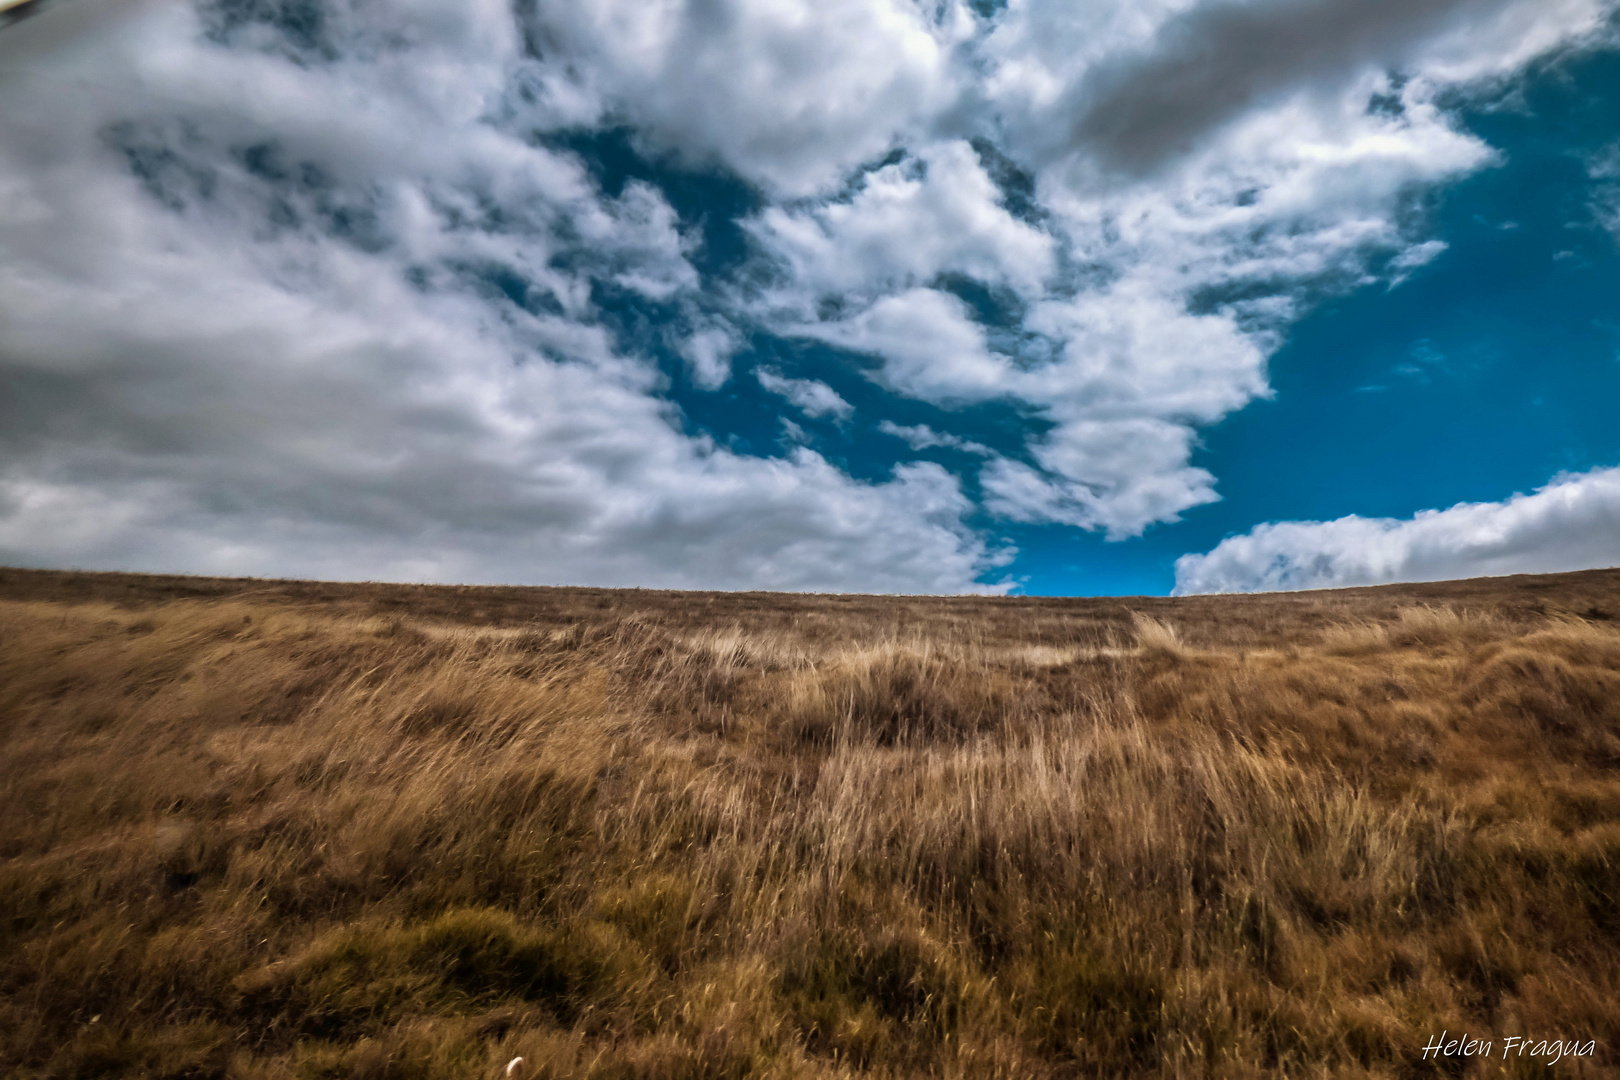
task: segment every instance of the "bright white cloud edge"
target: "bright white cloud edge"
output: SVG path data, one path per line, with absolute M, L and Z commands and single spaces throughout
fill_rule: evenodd
M 1206 554 L 1186 554 L 1176 562 L 1176 595 L 1300 590 L 1592 569 L 1620 565 L 1620 466 L 1560 476 L 1531 495 L 1517 494 L 1501 502 L 1459 504 L 1448 509 L 1423 511 L 1408 519 L 1368 518 L 1352 515 L 1328 522 L 1278 522 L 1259 525 L 1246 534 L 1227 538 Z

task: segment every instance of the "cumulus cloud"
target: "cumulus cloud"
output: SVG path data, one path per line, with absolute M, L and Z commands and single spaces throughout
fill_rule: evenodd
M 956 273 L 1038 294 L 1055 267 L 1055 241 L 1049 234 L 1013 216 L 1003 204 L 1004 196 L 967 141 L 954 140 L 924 145 L 914 156 L 863 175 L 853 194 L 793 208 L 769 207 L 749 224 L 755 235 L 789 270 L 785 288 L 771 298 L 779 302 L 812 301 L 827 296 L 854 298 L 928 284 L 942 273 Z
M 1139 534 L 1153 522 L 1178 520 L 1180 513 L 1191 507 L 1215 501 L 1214 478 L 1207 470 L 1186 465 L 1193 433 L 1186 426 L 1148 419 L 1069 422 L 1034 447 L 1042 470 L 1005 458 L 991 462 L 980 475 L 988 509 L 1017 521 L 1067 523 L 1091 530 L 1102 529 L 1109 540 L 1122 540 Z
M 1327 106 L 1374 71 L 1402 71 L 1415 83 L 1456 84 L 1509 73 L 1550 50 L 1599 32 L 1612 7 L 1606 0 L 1208 0 L 1114 0 L 1083 6 L 1036 2 L 1011 5 L 979 49 L 992 67 L 983 89 L 1004 120 L 1011 142 L 1030 157 L 1047 160 L 1078 151 L 1132 175 L 1151 172 L 1195 151 L 1229 125 L 1303 96 Z
M 826 384 L 816 380 L 783 377 L 776 369 L 762 368 L 756 372 L 756 379 L 765 390 L 785 398 L 803 413 L 812 418 L 832 417 L 840 421 L 848 420 L 853 414 L 854 407 Z
M 741 346 L 741 336 L 728 324 L 721 323 L 700 327 L 679 343 L 678 350 L 688 363 L 693 381 L 702 388 L 710 391 L 717 390 L 730 379 L 732 357 Z
M 1005 359 L 989 352 L 984 329 L 972 319 L 963 303 L 955 297 L 932 289 L 916 289 L 886 297 L 848 320 L 802 326 L 796 331 L 856 352 L 876 355 L 882 363 L 875 373 L 877 381 L 908 396 L 948 406 L 986 400 L 1009 394 L 1011 373 Z
M 1620 467 L 1558 477 L 1531 495 L 1517 494 L 1502 502 L 1467 504 L 1421 512 L 1410 519 L 1370 519 L 1352 515 L 1329 522 L 1283 522 L 1260 525 L 1245 535 L 1228 538 L 1207 554 L 1185 554 L 1176 564 L 1176 594 L 1293 590 L 1587 569 L 1620 565 Z
M 937 431 L 925 424 L 911 425 L 900 425 L 888 420 L 879 423 L 879 430 L 904 441 L 915 450 L 938 448 L 948 448 L 983 456 L 994 456 L 994 451 L 980 443 L 947 433 Z
M 0 562 L 232 573 L 907 592 L 960 592 L 1007 558 L 961 524 L 971 507 L 956 478 L 933 464 L 899 465 L 884 483 L 859 483 L 807 448 L 766 460 L 681 435 L 653 364 L 618 351 L 590 302 L 593 281 L 667 300 L 694 287 L 686 235 L 657 189 L 635 183 L 608 199 L 574 158 L 536 145 L 527 126 L 544 118 L 544 101 L 512 123 L 509 75 L 529 62 L 503 5 L 422 2 L 379 14 L 366 7 L 322 7 L 324 22 L 297 25 L 272 6 L 166 7 L 117 34 L 79 43 L 46 80 L 8 75 L 0 127 L 0 181 L 9 209 L 0 225 L 0 284 L 9 308 L 0 337 Z M 711 337 L 695 352 L 712 382 L 725 343 Z
M 1037 363 L 991 351 L 985 331 L 957 298 L 934 290 L 914 290 L 885 298 L 851 319 L 799 331 L 857 352 L 876 354 L 881 359 L 872 376 L 890 389 L 946 407 L 999 399 L 1018 401 L 1048 421 L 1045 431 L 1028 439 L 1029 464 L 998 459 L 981 476 L 990 511 L 1021 521 L 1049 521 L 1103 530 L 1114 540 L 1136 535 L 1155 521 L 1174 521 L 1183 510 L 1216 500 L 1213 475 L 1188 464 L 1199 423 L 1208 422 L 1266 392 L 1262 352 L 1229 314 L 1193 315 L 1139 281 L 1124 281 L 1109 290 L 1035 305 L 1023 324 L 1049 351 Z
M 742 0 L 673 0 L 652 5 L 640 0 L 594 0 L 589 4 L 540 3 L 527 6 L 530 35 L 539 56 L 565 56 L 576 94 L 594 99 L 603 114 L 628 117 L 657 146 L 680 152 L 697 161 L 714 160 L 784 195 L 801 196 L 837 187 L 851 168 L 886 154 L 901 137 L 925 127 L 957 97 L 960 71 L 951 63 L 957 48 L 973 32 L 973 19 L 962 3 L 921 4 L 902 0 L 783 0 L 767 4 Z
M 1279 95 L 1343 81 L 1370 65 L 1403 68 L 1428 40 L 1448 27 L 1493 16 L 1512 4 L 1512 0 L 1258 0 L 1198 4 L 1165 20 L 1141 50 L 1130 50 L 1091 67 L 1073 87 L 1073 101 L 1082 108 L 1069 141 L 1113 165 L 1134 171 L 1150 171 L 1194 144 L 1201 136 Z

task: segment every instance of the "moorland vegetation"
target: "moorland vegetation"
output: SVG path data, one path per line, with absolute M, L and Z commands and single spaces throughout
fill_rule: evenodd
M 0 570 L 0 1074 L 23 1077 L 494 1078 L 519 1055 L 529 1078 L 939 1077 L 1609 1075 L 1620 1065 L 1620 571 L 1302 594 L 1178 599 L 899 598 L 318 584 Z M 1558 1063 L 1425 1058 L 1423 1044 L 1441 1031 L 1596 1040 L 1594 1056 Z

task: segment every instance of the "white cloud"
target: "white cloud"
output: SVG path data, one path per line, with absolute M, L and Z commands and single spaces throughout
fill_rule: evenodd
M 1409 270 L 1418 268 L 1428 264 L 1445 252 L 1449 246 L 1445 241 L 1431 240 L 1411 245 L 1391 260 L 1391 267 L 1400 270 Z
M 846 421 L 853 415 L 854 407 L 834 391 L 831 387 L 820 381 L 785 377 L 772 368 L 762 368 L 756 371 L 756 377 L 761 386 L 769 392 L 785 398 L 798 409 L 811 418 L 832 417 L 840 421 Z
M 1064 419 L 1093 421 L 1150 418 L 1184 426 L 1212 421 L 1269 392 L 1263 374 L 1264 355 L 1256 341 L 1244 331 L 1230 310 L 1196 314 L 1160 292 L 1148 273 L 1138 271 L 1110 287 L 1066 300 L 1054 300 L 1034 308 L 1027 323 L 1031 328 L 1064 344 L 1058 362 L 1032 369 L 1020 378 L 1025 398 L 1050 402 L 1054 414 Z
M 1184 555 L 1176 563 L 1176 594 L 1290 590 L 1576 570 L 1620 565 L 1620 467 L 1558 477 L 1532 495 L 1517 494 L 1502 502 L 1457 505 L 1445 510 L 1424 510 L 1410 519 L 1368 519 L 1354 515 L 1327 522 L 1283 522 L 1260 525 L 1247 534 L 1226 539 L 1209 553 Z
M 1559 48 L 1575 44 L 1594 44 L 1602 41 L 1615 8 L 1609 0 L 1515 0 L 1486 7 L 1484 16 L 1455 20 L 1444 34 L 1423 45 L 1416 62 L 1426 77 L 1438 83 L 1458 83 L 1499 78 L 1516 73 L 1533 60 Z
M 1012 374 L 1005 359 L 989 353 L 983 328 L 973 321 L 963 303 L 955 297 L 932 289 L 915 289 L 878 300 L 872 307 L 843 322 L 814 324 L 798 327 L 798 332 L 856 352 L 877 355 L 883 363 L 874 376 L 884 385 L 905 395 L 948 406 L 1008 396 Z
M 811 436 L 800 424 L 788 417 L 782 417 L 778 419 L 783 432 L 778 441 L 787 446 L 799 446 L 808 445 L 811 441 Z
M 751 223 L 751 231 L 789 270 L 786 287 L 771 298 L 778 303 L 807 306 L 823 296 L 854 298 L 926 285 L 942 273 L 957 273 L 1038 295 L 1055 266 L 1053 237 L 1011 215 L 1002 204 L 1002 194 L 967 141 L 953 140 L 923 145 L 915 156 L 864 175 L 851 195 L 796 208 L 770 207 Z
M 937 431 L 925 424 L 905 426 L 884 419 L 879 425 L 879 430 L 907 442 L 914 450 L 937 448 L 948 448 L 983 456 L 994 456 L 994 451 L 979 442 L 964 439 L 959 436 Z
M 731 373 L 731 359 L 742 344 L 740 334 L 728 324 L 721 323 L 702 326 L 679 343 L 679 351 L 688 364 L 693 381 L 701 388 L 712 391 L 717 390 L 729 380 Z
M 1303 96 L 1328 105 L 1372 72 L 1402 70 L 1417 83 L 1452 85 L 1511 73 L 1553 48 L 1597 34 L 1612 6 L 1604 0 L 1156 0 L 1108 0 L 1083 6 L 1035 0 L 1011 5 L 979 50 L 990 69 L 983 89 L 1019 152 L 1047 160 L 1074 151 L 1101 158 L 1128 172 L 1151 172 L 1195 151 L 1229 126 Z
M 1150 419 L 1067 422 L 1035 445 L 1034 452 L 1043 470 L 1003 458 L 990 463 L 981 474 L 987 509 L 1018 521 L 1062 523 L 1105 532 L 1107 539 L 1119 541 L 1138 534 L 1155 521 L 1175 521 L 1184 509 L 1218 500 L 1210 472 L 1187 465 L 1193 433 L 1187 426 Z
M 1609 144 L 1590 156 L 1587 161 L 1587 172 L 1589 177 L 1596 182 L 1593 187 L 1590 206 L 1594 218 L 1598 224 L 1616 238 L 1620 240 L 1620 142 Z M 1573 258 L 1573 252 L 1561 252 L 1554 258 Z
M 882 359 L 873 377 L 893 390 L 947 407 L 998 399 L 1018 401 L 1049 422 L 1046 431 L 1027 440 L 1032 466 L 997 460 L 982 475 L 989 510 L 1022 521 L 1052 521 L 1105 531 L 1113 540 L 1135 535 L 1156 521 L 1174 521 L 1183 510 L 1216 500 L 1211 473 L 1188 464 L 1199 423 L 1207 423 L 1265 393 L 1262 352 L 1228 314 L 1192 315 L 1141 281 L 1127 279 L 1109 289 L 1071 299 L 1046 301 L 1032 308 L 1023 326 L 1057 351 L 1056 357 L 1022 362 L 989 351 L 985 332 L 956 297 L 923 288 L 887 297 L 850 320 L 806 328 L 799 332 Z
M 1597 180 L 1620 180 L 1620 142 L 1608 144 L 1591 155 L 1587 161 L 1587 173 L 1590 178 Z
M 0 290 L 8 300 L 0 340 L 0 562 L 253 574 L 913 592 L 974 591 L 976 577 L 1007 560 L 961 523 L 971 508 L 956 479 L 935 465 L 900 465 L 884 483 L 859 483 L 806 448 L 775 459 L 749 457 L 680 433 L 652 363 L 616 351 L 589 301 L 592 281 L 608 281 L 663 299 L 693 288 L 686 240 L 664 198 L 645 184 L 606 199 L 572 158 L 535 146 L 524 123 L 506 126 L 507 72 L 525 65 L 503 5 L 417 4 L 390 11 L 376 50 L 359 49 L 369 8 L 341 9 L 333 55 L 310 56 L 274 21 L 247 26 L 233 49 L 203 39 L 188 8 L 169 8 L 87 44 L 49 80 L 2 74 L 7 109 L 0 117 Z M 706 377 L 718 375 L 721 342 L 711 339 Z
M 1601 200 L 1594 203 L 1592 208 L 1599 225 L 1620 241 L 1620 192 L 1613 192 L 1610 200 Z
M 659 145 L 697 159 L 717 159 L 743 175 L 788 196 L 803 196 L 838 185 L 851 167 L 884 155 L 904 135 L 925 125 L 956 98 L 959 73 L 952 62 L 957 46 L 972 32 L 973 21 L 960 3 L 925 4 L 898 0 L 706 0 L 594 0 L 590 3 L 540 3 L 534 8 L 533 29 L 541 43 L 566 57 L 580 93 L 597 98 L 604 113 L 627 117 Z

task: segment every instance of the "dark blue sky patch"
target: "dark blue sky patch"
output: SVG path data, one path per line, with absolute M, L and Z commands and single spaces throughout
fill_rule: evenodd
M 950 293 L 964 302 L 975 320 L 989 327 L 1015 326 L 1022 321 L 1026 311 L 1026 306 L 1016 292 L 1009 288 L 995 286 L 963 274 L 947 273 L 929 283 L 929 287 Z
M 672 157 L 652 159 L 638 149 L 631 129 L 621 127 L 600 131 L 575 131 L 545 136 L 541 141 L 547 146 L 577 155 L 603 193 L 613 199 L 621 196 L 626 184 L 635 179 L 656 186 L 678 215 L 683 228 L 699 230 L 702 244 L 688 257 L 696 269 L 707 277 L 733 274 L 747 262 L 752 252 L 749 238 L 740 221 L 764 206 L 760 194 L 740 179 L 717 170 L 694 170 L 680 166 Z
M 1038 226 L 1049 216 L 1037 201 L 1035 178 L 1004 153 L 989 139 L 975 136 L 970 143 L 987 175 L 996 183 L 1002 194 L 1002 206 L 1015 218 Z
M 547 289 L 538 286 L 511 266 L 499 263 L 452 263 L 448 267 L 454 277 L 486 297 L 504 299 L 519 308 L 536 315 L 561 315 L 564 309 L 557 297 Z

